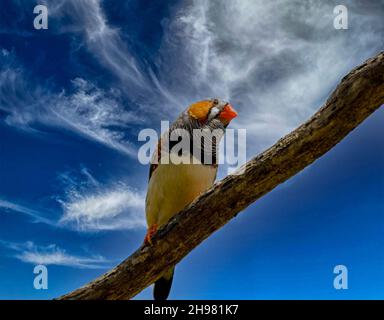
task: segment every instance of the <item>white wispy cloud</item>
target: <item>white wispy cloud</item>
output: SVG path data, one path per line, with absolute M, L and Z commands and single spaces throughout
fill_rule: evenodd
M 79 171 L 71 171 L 60 174 L 59 179 L 64 195 L 53 197 L 62 207 L 52 212 L 45 212 L 33 208 L 33 205 L 23 204 L 0 197 L 0 213 L 13 213 L 22 214 L 30 218 L 32 222 L 44 223 L 56 228 L 68 229 L 80 232 L 89 232 L 121 230 L 138 230 L 146 228 L 144 203 L 145 201 L 144 194 L 121 181 L 105 184 L 98 181 L 85 166 Z
M 79 32 L 85 34 L 86 44 L 89 49 L 96 58 L 133 89 L 140 89 L 145 91 L 149 89 L 145 73 L 139 69 L 141 69 L 138 62 L 130 52 L 121 38 L 118 29 L 111 27 L 108 23 L 105 15 L 101 7 L 101 1 L 97 0 L 70 0 L 65 2 L 65 5 L 60 8 L 60 11 L 56 11 L 59 16 L 67 15 L 72 18 L 72 29 L 65 31 Z
M 191 101 L 208 96 L 220 96 L 231 101 L 240 112 L 239 116 L 233 124 L 247 129 L 253 148 L 259 149 L 268 145 L 292 129 L 308 117 L 318 108 L 335 85 L 345 73 L 381 49 L 383 29 L 382 18 L 377 12 L 380 7 L 379 0 L 367 7 L 360 1 L 352 1 L 348 3 L 350 30 L 334 30 L 333 25 L 333 9 L 335 5 L 332 1 L 288 1 L 238 0 L 231 1 L 209 0 L 194 0 L 183 4 L 173 13 L 174 18 L 168 24 L 161 50 L 163 64 L 160 67 L 162 84 L 176 95 L 184 97 L 184 100 Z
M 135 152 L 122 130 L 124 126 L 136 125 L 139 118 L 144 122 L 160 113 L 165 117 L 171 119 L 190 103 L 207 97 L 218 96 L 230 100 L 241 112 L 233 125 L 247 129 L 254 149 L 259 149 L 270 144 L 303 121 L 317 109 L 334 86 L 346 72 L 382 48 L 383 23 L 380 13 L 380 1 L 374 1 L 368 6 L 359 1 L 350 1 L 348 5 L 350 21 L 350 30 L 334 30 L 333 25 L 333 2 L 298 0 L 288 3 L 283 0 L 266 2 L 261 0 L 194 0 L 180 3 L 172 13 L 171 18 L 163 23 L 165 30 L 159 54 L 153 61 L 157 69 L 155 73 L 129 46 L 129 35 L 110 23 L 100 0 L 64 0 L 60 1 L 46 1 L 50 8 L 51 32 L 74 34 L 81 43 L 77 43 L 80 49 L 85 47 L 95 59 L 120 81 L 126 100 L 136 102 L 137 110 L 129 112 L 116 97 L 117 92 L 107 92 L 95 86 L 85 79 L 74 79 L 74 93 L 48 94 L 37 87 L 31 87 L 29 79 L 20 81 L 23 75 L 19 68 L 5 68 L 0 75 L 0 92 L 9 112 L 8 123 L 31 128 L 36 121 L 55 126 L 63 126 L 72 131 L 132 156 Z M 119 129 L 115 128 L 116 121 Z
M 118 98 L 118 93 L 112 90 L 106 91 L 81 78 L 75 78 L 72 82 L 73 92 L 69 93 L 63 91 L 59 93 L 52 93 L 38 86 L 33 87 L 28 80 L 25 70 L 14 62 L 14 58 L 10 57 L 11 63 L 3 65 L 0 71 L 0 110 L 6 112 L 5 123 L 36 134 L 42 133 L 36 129 L 36 124 L 51 127 L 64 129 L 123 153 L 131 157 L 136 157 L 137 153 L 135 147 L 127 133 L 132 125 L 137 125 L 142 120 L 126 108 Z
M 61 22 L 58 32 L 77 34 L 82 35 L 83 41 L 80 45 L 86 47 L 87 49 L 98 62 L 119 80 L 123 89 L 129 91 L 128 97 L 130 101 L 135 103 L 140 110 L 144 111 L 150 109 L 152 112 L 161 113 L 175 109 L 180 103 L 174 95 L 165 87 L 160 82 L 148 63 L 139 57 L 140 56 L 128 46 L 129 41 L 123 39 L 120 29 L 110 24 L 103 9 L 101 0 L 70 0 L 62 1 L 58 7 L 56 1 L 48 1 L 49 6 L 51 2 L 54 8 L 51 12 L 51 17 Z M 130 38 L 128 33 L 125 37 Z M 158 108 L 159 104 L 163 108 Z
M 33 222 L 38 222 L 48 224 L 52 226 L 56 226 L 56 222 L 52 219 L 52 220 L 45 217 L 48 214 L 43 214 L 39 211 L 30 208 L 17 203 L 6 200 L 0 198 L 0 209 L 7 211 L 15 212 L 18 213 L 26 215 L 30 217 L 31 217 Z
M 36 265 L 40 264 L 47 265 L 54 265 L 78 268 L 97 269 L 101 268 L 102 269 L 110 267 L 110 262 L 102 256 L 98 255 L 85 256 L 69 254 L 63 249 L 54 244 L 52 244 L 45 246 L 37 246 L 33 241 L 28 241 L 23 243 L 9 242 L 0 240 L 0 245 L 11 251 L 13 257 L 23 262 Z
M 103 194 L 91 195 L 82 195 L 63 203 L 64 210 L 64 214 L 60 221 L 61 223 L 65 224 L 69 223 L 74 224 L 76 228 L 86 231 L 99 230 L 131 229 L 144 228 L 145 224 L 143 218 L 144 214 L 143 205 L 143 198 L 138 194 L 132 191 L 127 190 L 127 187 L 121 187 L 103 192 Z
M 73 228 L 79 231 L 121 230 L 125 229 L 129 230 L 146 228 L 144 210 L 144 195 L 121 182 L 106 186 L 98 182 L 87 170 L 82 170 L 81 183 L 73 179 L 69 173 L 61 175 L 61 179 L 66 183 L 66 194 L 64 198 L 58 199 L 63 208 L 63 214 L 58 224 L 68 227 Z
M 131 112 L 125 109 L 121 103 L 115 99 L 114 94 L 100 89 L 91 83 L 81 78 L 77 78 L 72 81 L 75 90 L 73 94 L 67 94 L 63 93 L 58 96 L 51 97 L 52 100 L 51 113 L 57 117 L 56 125 L 62 125 L 82 135 L 133 157 L 137 155 L 134 145 L 126 135 L 125 130 L 129 129 L 131 125 L 140 123 L 140 119 Z

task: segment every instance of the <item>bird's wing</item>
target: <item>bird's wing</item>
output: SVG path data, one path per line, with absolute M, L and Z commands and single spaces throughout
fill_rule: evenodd
M 161 138 L 160 138 L 157 145 L 155 150 L 152 156 L 151 162 L 149 170 L 149 176 L 148 181 L 150 180 L 160 161 L 161 151 Z
M 169 144 L 173 143 L 169 141 L 169 136 L 172 132 L 174 130 L 183 126 L 182 125 L 181 115 L 171 126 L 169 130 L 165 131 L 158 141 L 156 148 L 152 156 L 151 163 L 149 170 L 149 177 L 148 181 L 150 180 L 154 172 L 157 168 L 160 162 L 162 149 L 162 145 L 165 143 L 171 143 Z M 169 151 L 172 147 L 173 146 L 169 146 Z M 165 138 L 168 136 L 168 139 Z M 163 149 L 166 150 L 166 148 Z

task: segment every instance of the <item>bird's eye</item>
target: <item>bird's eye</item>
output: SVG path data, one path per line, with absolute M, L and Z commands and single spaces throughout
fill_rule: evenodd
M 214 105 L 216 105 L 220 102 L 219 101 L 218 99 L 214 99 L 213 102 Z

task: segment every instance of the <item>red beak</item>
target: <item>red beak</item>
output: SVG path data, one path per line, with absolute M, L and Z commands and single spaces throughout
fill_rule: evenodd
M 238 115 L 236 111 L 234 109 L 230 104 L 227 104 L 223 109 L 221 113 L 220 114 L 220 118 L 225 120 L 230 121 Z

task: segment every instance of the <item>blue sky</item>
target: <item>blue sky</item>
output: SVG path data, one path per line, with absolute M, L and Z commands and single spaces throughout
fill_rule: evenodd
M 218 1 L 138 1 L 64 0 L 54 1 L 2 0 L 0 26 L 0 299 L 42 299 L 53 298 L 76 288 L 103 273 L 133 252 L 142 242 L 145 232 L 144 207 L 148 168 L 137 161 L 138 132 L 145 128 L 160 129 L 160 120 L 173 120 L 190 103 L 209 97 L 228 99 L 240 113 L 231 127 L 247 129 L 247 158 L 267 147 L 306 119 L 318 109 L 335 86 L 349 70 L 383 49 L 384 5 L 382 1 L 345 1 L 349 14 L 349 30 L 334 30 L 333 23 L 335 1 L 275 1 L 271 3 L 250 0 Z M 382 145 L 384 110 L 378 110 L 336 147 L 308 168 L 259 200 L 199 246 L 178 265 L 170 298 L 177 299 L 384 299 L 384 216 L 384 152 Z M 49 290 L 33 289 L 33 267 L 40 263 L 47 264 L 49 273 Z M 35 30 L 33 8 L 38 3 L 46 4 L 49 11 L 49 30 Z M 333 289 L 333 267 L 339 264 L 347 266 L 349 273 L 349 290 Z M 139 299 L 151 298 L 151 288 L 137 295 Z M 222 168 L 219 179 L 226 174 Z

